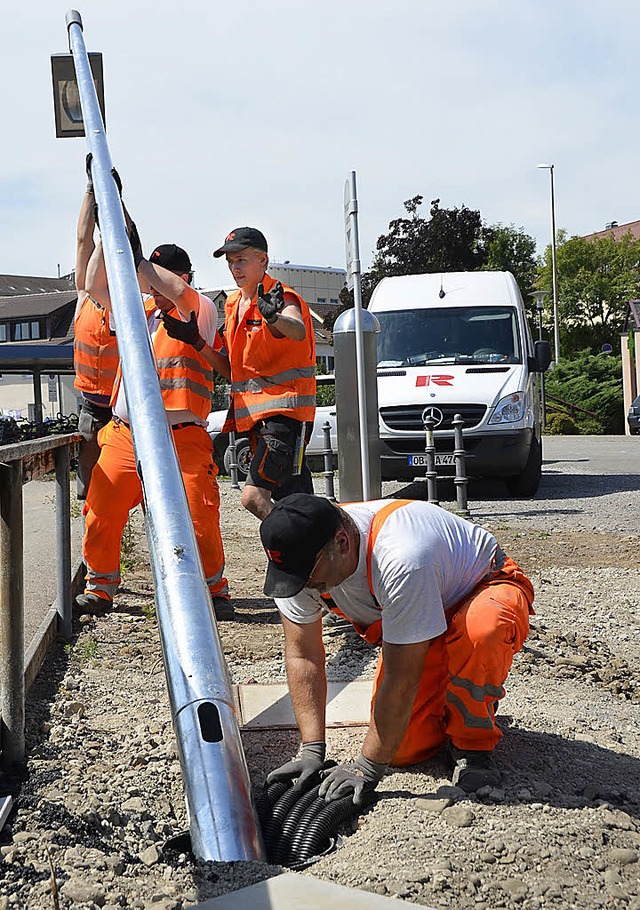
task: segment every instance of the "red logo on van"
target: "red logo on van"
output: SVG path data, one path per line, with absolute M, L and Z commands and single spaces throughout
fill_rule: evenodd
M 451 386 L 454 384 L 449 380 L 453 380 L 454 376 L 453 375 L 439 374 L 431 374 L 423 376 L 418 376 L 416 379 L 416 387 L 424 387 L 433 384 L 439 386 Z

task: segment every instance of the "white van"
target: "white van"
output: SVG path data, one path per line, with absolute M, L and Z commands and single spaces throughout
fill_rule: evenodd
M 426 466 L 424 419 L 429 414 L 435 421 L 436 462 L 439 474 L 454 474 L 454 416 L 459 413 L 464 420 L 463 433 L 468 476 L 503 477 L 512 495 L 532 496 L 539 486 L 542 464 L 540 413 L 537 374 L 546 371 L 552 358 L 547 341 L 533 342 L 520 292 L 513 276 L 507 272 L 479 271 L 429 274 L 384 278 L 374 291 L 368 308 L 380 321 L 381 330 L 377 337 L 378 396 L 382 479 L 403 479 L 424 475 Z

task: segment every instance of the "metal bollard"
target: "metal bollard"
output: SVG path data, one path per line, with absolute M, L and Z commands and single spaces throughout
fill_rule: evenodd
M 427 416 L 424 420 L 424 424 L 426 436 L 425 452 L 427 465 L 427 469 L 425 474 L 427 485 L 427 498 L 429 503 L 439 505 L 437 493 L 437 475 L 435 461 L 434 427 L 435 422 L 431 416 Z
M 235 431 L 229 431 L 229 443 L 228 447 L 230 455 L 230 464 L 229 469 L 231 481 L 231 489 L 240 490 L 240 487 L 238 481 L 238 467 L 236 457 L 236 444 Z
M 460 414 L 456 414 L 452 422 L 454 429 L 455 438 L 454 457 L 456 473 L 454 480 L 456 487 L 456 501 L 457 511 L 464 515 L 470 515 L 467 502 L 467 494 L 468 478 L 466 473 L 465 460 L 465 452 L 462 429 L 464 421 Z
M 325 447 L 323 451 L 325 487 L 325 497 L 334 503 L 336 501 L 334 487 L 333 456 L 331 441 L 331 426 L 328 420 L 323 424 L 322 431 L 323 429 Z

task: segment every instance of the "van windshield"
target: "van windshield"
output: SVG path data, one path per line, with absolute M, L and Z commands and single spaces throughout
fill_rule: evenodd
M 514 364 L 522 362 L 522 356 L 516 311 L 513 307 L 479 307 L 468 306 L 401 310 L 376 313 L 382 329 L 376 337 L 378 367 L 419 366 L 434 363 L 491 363 Z

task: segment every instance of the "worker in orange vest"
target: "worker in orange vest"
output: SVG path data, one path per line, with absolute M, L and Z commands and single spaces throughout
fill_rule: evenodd
M 217 619 L 233 619 L 234 613 L 224 572 L 224 553 L 220 530 L 219 495 L 211 440 L 206 429 L 213 388 L 213 375 L 209 364 L 188 346 L 169 337 L 162 323 L 163 314 L 172 312 L 187 319 L 194 311 L 200 333 L 211 347 L 221 346 L 216 332 L 217 312 L 213 301 L 191 288 L 192 270 L 188 253 L 174 244 L 159 245 L 146 261 L 134 225 L 132 243 L 138 274 L 153 290 L 153 295 L 145 301 L 148 325 L 158 369 L 161 390 L 176 449 L 205 574 Z M 123 385 L 118 376 L 112 397 L 113 418 L 99 434 L 100 456 L 92 477 L 84 510 L 86 526 L 83 548 L 87 571 L 85 592 L 77 598 L 77 605 L 97 611 L 111 607 L 120 579 L 120 542 L 129 512 L 142 501 L 142 489 L 137 470 Z
M 492 752 L 502 736 L 494 717 L 513 658 L 521 648 L 528 633 L 534 593 L 530 580 L 500 548 L 494 536 L 479 526 L 425 501 L 382 500 L 337 506 L 322 497 L 297 494 L 281 500 L 261 524 L 260 533 L 269 560 L 263 593 L 274 598 L 284 627 L 287 677 L 302 741 L 300 756 L 270 774 L 268 781 L 304 779 L 322 771 L 325 757 L 326 674 L 321 619 L 324 604 L 348 619 L 363 638 L 381 650 L 374 686 L 369 728 L 356 761 L 327 770 L 319 792 L 328 801 L 350 795 L 356 803 L 377 786 L 388 766 L 420 763 L 447 746 L 453 770 L 452 783 L 469 792 L 501 781 Z
M 94 215 L 95 201 L 91 171 L 91 153 L 86 160 L 88 182 L 82 203 L 77 226 L 75 283 L 78 296 L 74 319 L 74 351 L 75 387 L 81 394 L 78 430 L 82 437 L 79 447 L 77 470 L 77 500 L 85 500 L 93 468 L 97 462 L 100 450 L 97 440 L 98 432 L 111 420 L 110 400 L 118 364 L 118 356 L 116 336 L 110 325 L 108 309 L 97 301 L 98 294 L 103 300 L 107 293 L 106 278 L 94 297 L 86 291 L 87 268 L 92 257 L 102 255 L 96 248 L 93 237 L 96 224 Z M 114 178 L 121 190 L 119 178 L 114 170 Z
M 295 290 L 274 280 L 267 272 L 269 258 L 266 238 L 258 229 L 242 226 L 228 234 L 222 246 L 212 254 L 217 258 L 225 255 L 231 272 L 239 290 L 231 294 L 226 301 L 224 339 L 231 382 L 231 408 L 224 429 L 249 435 L 252 457 L 249 473 L 241 495 L 242 505 L 261 520 L 271 511 L 274 502 L 294 492 L 313 492 L 312 477 L 303 454 L 312 432 L 315 414 L 316 368 L 315 340 L 311 316 L 306 302 Z M 212 351 L 189 326 L 170 317 L 164 321 L 169 334 L 195 345 L 209 361 L 219 368 L 210 358 Z

